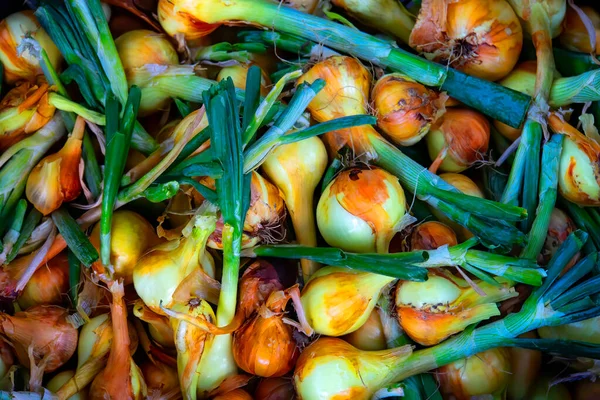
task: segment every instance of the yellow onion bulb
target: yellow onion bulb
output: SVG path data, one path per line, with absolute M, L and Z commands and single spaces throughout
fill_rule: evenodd
M 146 251 L 160 242 L 151 224 L 143 217 L 135 212 L 127 210 L 118 210 L 113 213 L 111 229 L 111 237 L 110 264 L 114 270 L 113 279 L 123 279 L 126 285 L 133 282 L 133 271 L 136 264 Z M 90 241 L 95 248 L 99 251 L 100 247 L 100 225 L 98 222 L 94 227 L 90 236 Z M 107 272 L 101 262 L 97 261 L 92 266 L 96 273 L 103 274 Z
M 387 348 L 387 343 L 381 319 L 378 310 L 374 308 L 365 323 L 358 329 L 342 337 L 342 338 L 353 346 L 361 350 L 373 351 L 374 350 L 382 350 Z
M 567 49 L 580 52 L 589 53 L 600 54 L 600 14 L 590 6 L 581 6 L 580 9 L 590 20 L 594 29 L 595 43 L 595 48 L 591 48 L 590 33 L 576 10 L 568 6 L 563 24 L 563 31 L 559 37 L 560 43 Z
M 445 64 L 471 75 L 492 81 L 500 79 L 508 74 L 513 68 L 518 60 L 523 43 L 523 35 L 520 21 L 508 2 L 504 0 L 491 0 L 483 2 L 476 0 L 447 1 L 437 0 L 425 0 L 422 4 L 415 26 L 410 34 L 409 45 L 429 59 Z
M 174 339 L 174 333 L 170 322 L 168 318 L 162 315 L 157 314 L 152 311 L 145 305 L 141 299 L 139 299 L 134 303 L 133 310 L 133 314 L 138 318 L 148 324 L 148 332 L 154 341 L 164 348 L 172 348 L 175 346 Z
M 373 107 L 376 113 L 378 126 L 391 139 L 398 145 L 409 146 L 416 144 L 428 133 L 431 126 L 445 111 L 445 103 L 448 98 L 446 94 L 437 92 L 399 73 L 393 73 L 381 77 L 376 83 L 372 90 L 371 98 Z
M 401 224 L 406 213 L 406 204 L 404 192 L 396 177 L 382 169 L 376 168 L 367 169 L 353 168 L 339 173 L 326 188 L 320 197 L 317 207 L 317 224 L 320 232 L 325 240 L 330 246 L 353 252 L 372 252 L 387 253 L 390 242 L 396 232 L 401 229 Z
M 511 363 L 509 349 L 499 348 L 489 350 L 485 351 L 466 358 L 455 361 L 438 369 L 436 375 L 439 382 L 441 391 L 444 395 L 457 400 L 470 400 L 475 396 L 490 395 L 503 396 L 511 378 Z
M 510 352 L 511 367 L 512 375 L 507 389 L 508 397 L 513 400 L 525 400 L 529 391 L 534 387 L 537 376 L 540 371 L 542 360 L 542 351 L 519 348 L 512 347 L 507 350 Z M 518 337 L 525 338 L 535 339 L 538 337 L 533 330 Z
M 317 63 L 300 77 L 297 83 L 312 83 L 318 79 L 324 79 L 325 87 L 315 96 L 307 108 L 315 120 L 319 122 L 326 122 L 337 118 L 354 115 L 368 114 L 369 95 L 372 77 L 369 71 L 355 58 L 344 56 L 333 56 Z M 368 135 L 378 135 L 371 126 L 363 126 L 353 128 L 343 129 L 326 133 L 320 136 L 332 157 L 343 147 L 347 145 L 353 149 L 356 154 L 372 154 L 372 149 L 368 139 Z
M 336 338 L 321 337 L 303 350 L 297 362 L 294 372 L 294 385 L 299 398 L 306 399 L 370 399 L 373 393 L 388 383 L 389 374 L 381 372 L 397 368 L 412 352 L 410 346 L 376 351 L 365 351 L 357 349 L 343 340 Z
M 246 390 L 240 389 L 238 388 L 223 394 L 220 394 L 212 398 L 214 400 L 253 400 L 252 396 L 245 391 Z
M 177 370 L 161 362 L 154 363 L 150 361 L 147 361 L 139 366 L 147 386 L 149 396 L 159 396 L 167 393 L 179 387 L 179 382 Z
M 36 305 L 58 305 L 62 303 L 65 295 L 69 289 L 69 267 L 66 255 L 63 253 L 51 259 L 45 264 L 39 267 L 32 276 L 21 293 L 19 295 L 17 299 L 19 306 L 24 310 Z
M 45 386 L 48 390 L 52 392 L 56 392 L 67 382 L 75 375 L 75 371 L 71 370 L 66 370 L 58 373 L 51 378 Z M 67 398 L 66 400 L 86 400 L 88 397 L 86 388 L 82 388 L 81 390 L 74 395 Z
M 293 399 L 295 395 L 293 384 L 291 380 L 287 378 L 265 378 L 260 381 L 257 386 L 254 395 L 255 400 L 284 400 Z
M 538 333 L 541 338 L 548 339 L 556 339 L 580 341 L 592 343 L 596 344 L 600 344 L 600 317 L 595 317 L 590 319 L 563 325 L 543 327 L 538 329 Z
M 368 319 L 376 304 L 382 289 L 395 279 L 390 277 L 354 270 L 345 267 L 327 266 L 317 271 L 306 284 L 302 291 L 301 300 L 308 323 L 314 329 L 316 333 L 329 336 L 340 336 L 348 334 L 360 328 Z
M 128 80 L 129 85 L 140 85 L 139 78 L 139 73 L 140 69 L 146 69 L 147 64 L 151 68 L 160 68 L 160 66 L 177 65 L 179 60 L 175 49 L 169 40 L 165 35 L 148 30 L 139 29 L 127 32 L 118 37 L 115 41 L 116 47 Z M 170 103 L 170 98 L 163 98 L 160 96 L 143 96 L 138 110 L 139 116 L 144 116 L 160 110 L 165 110 Z
M 36 364 L 45 358 L 45 372 L 52 372 L 66 363 L 76 351 L 78 336 L 77 329 L 73 327 L 67 319 L 69 313 L 66 309 L 56 306 L 46 306 L 42 305 L 33 307 L 25 311 L 17 312 L 12 316 L 5 314 L 0 315 L 0 329 L 3 335 L 12 346 L 21 365 L 30 367 L 29 349 L 33 348 Z
M 479 288 L 485 292 L 487 296 L 481 296 L 467 281 L 456 277 L 446 270 L 430 271 L 428 280 L 424 282 L 400 281 L 396 287 L 395 298 L 395 304 L 399 323 L 407 335 L 416 342 L 422 345 L 429 346 L 437 344 L 454 334 L 462 331 L 470 325 L 501 314 L 496 303 L 517 296 L 516 292 L 508 283 L 504 282 L 497 286 L 481 281 L 475 281 Z
M 211 33 L 220 26 L 217 24 L 209 24 L 195 18 L 191 13 L 187 11 L 188 3 L 192 0 L 158 0 L 157 13 L 159 22 L 166 33 L 172 37 L 178 35 L 182 35 L 186 41 L 190 46 L 197 46 L 203 42 L 203 38 Z
M 458 244 L 456 235 L 453 229 L 443 223 L 435 221 L 427 221 L 417 226 L 411 233 L 409 239 L 409 247 L 411 251 L 418 250 L 433 250 L 445 245 L 448 246 L 454 246 Z
M 40 77 L 36 83 L 25 81 L 21 81 L 4 96 L 0 102 L 0 152 L 5 150 L 22 139 L 34 133 L 48 123 L 54 115 L 55 107 L 49 104 L 48 97 L 50 88 L 45 79 Z
M 490 138 L 490 126 L 488 120 L 481 114 L 473 110 L 457 108 L 447 109 L 443 116 L 432 126 L 426 137 L 426 141 L 430 157 L 433 163 L 429 170 L 435 173 L 438 169 L 443 172 L 462 172 L 478 161 L 483 160 L 483 155 L 487 152 Z
M 251 66 L 246 64 L 240 64 L 231 66 L 223 67 L 219 72 L 216 80 L 219 81 L 223 80 L 227 78 L 231 78 L 235 87 L 241 90 L 245 90 L 248 72 Z M 266 96 L 270 90 L 268 88 L 271 84 L 270 79 L 261 67 L 261 95 Z
M 51 65 L 56 69 L 59 67 L 62 57 L 58 49 L 43 28 L 42 28 L 34 15 L 33 11 L 27 10 L 15 13 L 10 15 L 0 22 L 0 60 L 4 69 L 4 81 L 10 85 L 15 84 L 17 81 L 24 80 L 35 82 L 37 76 L 43 74 L 38 58 L 33 55 L 27 50 L 20 54 L 18 52 L 18 47 L 26 37 L 30 36 L 38 42 L 41 48 L 45 50 Z

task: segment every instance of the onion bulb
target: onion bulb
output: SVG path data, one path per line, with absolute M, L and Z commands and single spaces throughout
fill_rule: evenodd
M 579 341 L 597 344 L 600 344 L 600 317 L 595 317 L 593 318 L 568 324 L 556 326 L 549 326 L 538 329 L 538 333 L 541 338 L 548 339 L 555 339 Z
M 416 144 L 428 133 L 430 128 L 445 111 L 445 103 L 448 97 L 445 93 L 439 93 L 399 73 L 393 73 L 381 77 L 376 83 L 372 90 L 372 105 L 376 113 L 378 126 L 393 141 L 398 145 L 409 146 Z
M 309 105 L 308 109 L 315 120 L 319 122 L 324 122 L 346 116 L 368 114 L 369 95 L 372 78 L 368 70 L 355 58 L 344 56 L 333 56 L 317 63 L 299 78 L 298 84 L 305 82 L 312 83 L 318 79 L 323 79 L 326 83 L 324 88 L 318 92 Z M 320 137 L 326 146 L 331 157 L 335 156 L 342 147 L 348 146 L 358 155 L 371 155 L 373 151 L 368 139 L 368 135 L 379 135 L 371 125 L 365 125 L 357 127 L 342 129 L 326 133 Z
M 590 380 L 583 379 L 578 381 L 574 384 L 573 399 L 576 400 L 595 400 L 600 398 L 600 381 L 596 380 L 594 383 Z
M 441 392 L 448 398 L 453 398 L 457 400 L 470 400 L 475 396 L 490 395 L 503 397 L 511 377 L 511 371 L 510 354 L 507 349 L 501 348 L 497 348 L 485 351 L 466 358 L 455 361 L 440 368 L 436 372 L 436 376 L 440 384 Z
M 582 19 L 577 11 L 571 7 L 567 7 L 565 18 L 563 24 L 563 31 L 559 37 L 560 43 L 566 48 L 570 50 L 587 53 L 600 54 L 600 14 L 590 6 L 581 6 L 580 9 L 587 17 L 591 23 L 591 27 L 594 31 L 595 48 L 592 48 L 592 43 L 590 39 L 590 33 Z
M 4 150 L 24 138 L 34 133 L 48 123 L 53 116 L 56 108 L 48 103 L 49 86 L 43 78 L 37 79 L 37 84 L 27 81 L 20 82 L 13 88 L 7 92 L 0 103 L 0 152 Z
M 111 319 L 113 331 L 113 337 L 107 363 L 105 369 L 95 377 L 90 388 L 90 399 L 96 400 L 103 400 L 107 398 L 142 399 L 147 399 L 147 388 L 142 374 L 139 368 L 133 360 L 130 353 L 130 340 L 126 306 L 123 297 L 125 292 L 121 282 L 112 282 L 108 285 L 112 295 L 111 310 Z
M 17 81 L 24 80 L 35 82 L 37 76 L 43 74 L 38 58 L 31 54 L 29 50 L 19 53 L 18 48 L 26 37 L 30 36 L 38 42 L 42 49 L 44 49 L 52 66 L 57 69 L 61 61 L 62 57 L 58 49 L 48 35 L 41 26 L 34 15 L 33 11 L 27 10 L 19 12 L 10 15 L 0 22 L 0 62 L 3 66 L 4 72 L 4 81 L 10 85 L 15 84 Z
M 157 247 L 139 259 L 133 270 L 133 281 L 136 292 L 144 302 L 153 312 L 164 315 L 161 306 L 169 307 L 172 302 L 172 297 L 178 286 L 194 269 L 201 268 L 200 261 L 200 256 L 204 251 L 207 238 L 213 232 L 215 225 L 215 218 L 210 216 L 196 216 L 191 224 L 190 229 L 181 240 L 174 240 Z
M 4 340 L 0 340 L 0 390 L 12 390 L 12 382 L 10 382 L 9 372 L 11 368 L 15 363 L 15 357 L 13 353 L 12 347 Z
M 257 386 L 254 395 L 255 400 L 289 400 L 295 398 L 295 393 L 292 381 L 286 378 L 267 378 L 260 381 Z
M 348 334 L 360 328 L 368 319 L 375 306 L 380 294 L 385 286 L 395 278 L 350 269 L 345 267 L 327 266 L 317 271 L 306 284 L 302 291 L 301 300 L 309 325 L 319 334 L 331 336 L 340 336 Z
M 159 240 L 152 225 L 143 217 L 135 212 L 126 210 L 116 210 L 113 215 L 111 229 L 111 235 L 110 264 L 114 270 L 113 279 L 123 279 L 126 285 L 133 282 L 133 271 L 136 264 L 148 249 L 158 244 Z M 90 241 L 95 248 L 99 251 L 100 247 L 100 225 L 98 222 L 93 229 L 90 235 Z M 97 274 L 106 274 L 107 272 L 101 262 L 97 261 L 92 266 L 94 270 Z
M 115 40 L 115 44 L 130 86 L 135 85 L 142 86 L 139 80 L 139 73 L 140 69 L 146 70 L 148 68 L 159 70 L 170 65 L 177 65 L 179 60 L 175 49 L 169 40 L 165 35 L 148 30 L 134 30 L 124 33 Z M 160 110 L 165 110 L 170 103 L 171 98 L 164 98 L 160 96 L 142 96 L 138 112 L 140 116 L 144 116 Z
M 67 256 L 64 253 L 52 258 L 46 264 L 39 267 L 32 276 L 21 293 L 19 294 L 17 299 L 19 306 L 24 310 L 36 305 L 60 305 L 64 299 L 63 295 L 68 292 L 69 286 L 69 269 Z
M 139 366 L 141 370 L 145 380 L 150 398 L 160 398 L 160 396 L 166 394 L 179 387 L 179 383 L 177 370 L 159 361 L 155 362 L 147 361 Z
M 52 377 L 45 386 L 49 391 L 56 392 L 67 382 L 75 375 L 75 371 L 71 370 L 66 370 L 58 373 Z M 85 400 L 88 398 L 87 393 L 87 389 L 83 388 L 78 392 L 74 395 L 67 398 L 66 400 Z
M 219 72 L 216 79 L 218 82 L 227 78 L 231 78 L 235 87 L 241 90 L 245 90 L 246 86 L 247 75 L 251 65 L 242 64 L 238 65 L 235 65 L 223 67 Z M 266 96 L 269 92 L 268 88 L 271 84 L 270 80 L 268 76 L 261 68 L 261 87 L 260 91 L 262 96 Z
M 353 168 L 344 171 L 337 175 L 323 192 L 317 206 L 317 223 L 322 236 L 330 246 L 353 252 L 370 252 L 387 253 L 390 242 L 396 232 L 402 229 L 401 224 L 406 213 L 406 205 L 404 192 L 396 177 L 382 169 L 376 168 L 367 169 Z
M 303 350 L 297 362 L 294 374 L 294 384 L 299 398 L 306 399 L 369 399 L 374 392 L 387 384 L 388 374 L 383 372 L 401 364 L 412 352 L 410 346 L 378 351 L 364 351 L 355 348 L 343 340 L 335 338 L 321 337 Z
M 463 330 L 470 325 L 501 314 L 496 303 L 517 296 L 516 292 L 508 283 L 497 278 L 499 286 L 495 286 L 489 283 L 477 280 L 475 282 L 479 288 L 485 292 L 487 296 L 481 296 L 467 281 L 456 277 L 446 270 L 430 271 L 428 280 L 424 282 L 400 281 L 396 287 L 395 302 L 399 323 L 409 337 L 421 345 L 430 346 L 439 343 L 448 337 Z
M 240 296 L 239 300 L 238 311 L 243 317 L 244 320 L 248 318 L 262 307 L 273 292 L 279 291 L 284 289 L 283 285 L 280 280 L 277 271 L 274 266 L 265 260 L 259 259 L 250 265 L 244 272 L 240 280 L 239 289 Z
M 209 24 L 201 21 L 193 17 L 190 13 L 186 11 L 186 3 L 190 0 L 158 0 L 157 13 L 159 22 L 166 33 L 172 37 L 176 37 L 178 35 L 182 35 L 183 37 L 190 46 L 195 46 L 202 43 L 202 38 L 213 32 L 220 24 Z
M 567 6 L 567 0 L 547 0 L 531 2 L 528 0 L 508 0 L 517 16 L 524 22 L 523 26 L 528 34 L 532 35 L 537 32 L 532 32 L 532 26 L 527 22 L 536 18 L 531 16 L 532 13 L 538 13 L 538 19 L 543 18 L 547 20 L 544 24 L 549 23 L 550 33 L 551 38 L 556 38 L 562 31 L 563 25 L 563 21 L 565 17 Z
M 45 372 L 52 372 L 66 363 L 75 352 L 77 345 L 78 332 L 67 320 L 68 310 L 57 306 L 42 306 L 33 307 L 25 311 L 17 312 L 13 316 L 2 313 L 0 317 L 0 329 L 7 342 L 12 345 L 20 364 L 27 367 L 31 367 L 28 352 L 32 348 L 36 366 L 42 363 Z
M 458 244 L 456 235 L 450 227 L 440 222 L 434 221 L 429 221 L 418 225 L 415 228 L 411 233 L 409 239 L 409 247 L 411 251 L 420 250 L 433 250 L 443 246 L 454 246 Z
M 313 203 L 315 190 L 321 179 L 327 166 L 327 155 L 325 147 L 319 137 L 312 137 L 295 143 L 280 146 L 270 152 L 262 165 L 262 169 L 266 175 L 278 188 L 282 194 L 293 225 L 296 238 L 299 244 L 306 246 L 317 246 L 315 217 Z M 309 260 L 301 260 L 305 281 L 318 268 L 318 264 Z
M 426 137 L 428 152 L 433 162 L 429 170 L 435 173 L 438 169 L 444 172 L 462 172 L 478 161 L 482 160 L 488 149 L 490 137 L 490 126 L 488 121 L 482 114 L 469 109 L 451 108 L 432 126 Z
M 355 331 L 343 336 L 342 338 L 355 347 L 361 350 L 366 350 L 370 351 L 377 350 L 382 350 L 387 348 L 387 343 L 378 309 L 373 309 L 365 323 Z
M 536 382 L 528 396 L 528 400 L 571 400 L 572 397 L 566 384 L 553 382 L 549 377 L 543 376 Z
M 571 233 L 576 230 L 576 225 L 568 215 L 559 209 L 553 208 L 547 234 L 542 251 L 538 257 L 538 262 L 542 265 L 546 265 L 554 255 L 558 249 Z M 578 261 L 579 257 L 579 252 L 564 269 L 566 271 Z
M 523 35 L 521 25 L 517 16 L 506 0 L 490 0 L 483 2 L 476 0 L 449 1 L 445 0 L 424 0 L 415 25 L 410 36 L 409 45 L 429 59 L 445 64 L 469 74 L 491 81 L 499 80 L 510 72 L 518 60 L 523 42 Z
M 63 202 L 68 202 L 77 198 L 81 191 L 81 183 L 79 172 L 85 121 L 82 117 L 78 117 L 74 129 L 61 150 L 45 157 L 33 168 L 27 180 L 26 189 L 26 197 L 42 215 L 47 215 L 59 208 Z
M 537 376 L 540 371 L 542 359 L 542 351 L 519 348 L 512 347 L 508 349 L 510 355 L 512 376 L 508 385 L 508 397 L 513 400 L 522 400 L 527 399 L 527 393 L 534 387 Z M 529 332 L 519 336 L 522 338 L 529 338 L 534 339 L 538 336 L 534 332 Z
M 152 311 L 145 305 L 141 299 L 139 299 L 134 303 L 133 312 L 136 317 L 148 324 L 148 331 L 153 340 L 157 342 L 160 345 L 167 348 L 173 348 L 175 344 L 174 341 L 174 333 L 172 327 L 168 318 L 162 315 L 157 314 Z
M 235 389 L 233 390 L 223 394 L 218 395 L 212 398 L 214 400 L 253 400 L 252 396 L 249 395 L 245 390 L 241 389 Z

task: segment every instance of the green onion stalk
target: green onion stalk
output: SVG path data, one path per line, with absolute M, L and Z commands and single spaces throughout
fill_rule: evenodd
M 13 220 L 0 245 L 0 265 L 3 265 L 6 261 L 21 233 L 27 207 L 27 201 L 21 198 L 15 207 Z
M 33 206 L 25 218 L 20 228 L 19 236 L 12 246 L 12 249 L 8 252 L 4 261 L 6 265 L 7 264 L 14 260 L 17 256 L 25 244 L 27 240 L 31 237 L 32 233 L 40 221 L 43 215 Z
M 593 277 L 578 283 L 593 267 L 597 259 L 597 254 L 590 255 L 579 262 L 568 272 L 561 276 L 563 269 L 583 246 L 587 238 L 586 232 L 576 231 L 570 235 L 549 263 L 547 276 L 542 285 L 534 290 L 519 312 L 508 315 L 502 319 L 479 327 L 470 327 L 461 333 L 435 346 L 415 351 L 409 346 L 379 351 L 360 351 L 338 338 L 319 338 L 304 350 L 298 360 L 294 375 L 294 383 L 298 394 L 304 398 L 317 399 L 329 399 L 341 394 L 353 393 L 353 398 L 366 399 L 382 387 L 437 368 L 463 358 L 497 347 L 534 347 L 539 345 L 541 349 L 573 355 L 595 357 L 600 349 L 597 345 L 573 341 L 541 342 L 517 338 L 521 334 L 541 327 L 562 325 L 591 318 L 600 315 L 600 307 L 594 299 L 600 288 Z M 331 379 L 332 375 L 339 379 Z
M 250 62 L 252 54 L 262 54 L 266 52 L 266 47 L 259 43 L 239 43 L 231 44 L 226 42 L 223 42 L 212 45 L 198 48 L 193 57 L 198 62 L 205 62 L 215 63 L 218 65 L 227 65 L 232 63 L 242 63 L 246 64 Z
M 515 127 L 519 126 L 525 118 L 530 99 L 529 97 L 485 80 L 473 77 L 442 65 L 431 62 L 396 47 L 390 43 L 354 29 L 304 13 L 264 0 L 240 0 L 232 4 L 219 0 L 192 2 L 179 0 L 171 2 L 181 18 L 189 18 L 195 21 L 210 24 L 249 24 L 301 37 L 326 46 L 335 50 L 347 53 L 379 66 L 400 72 L 425 85 L 437 87 L 464 103 L 496 119 Z

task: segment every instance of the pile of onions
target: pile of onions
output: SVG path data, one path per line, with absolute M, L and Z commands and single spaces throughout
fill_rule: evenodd
M 507 75 L 514 67 L 519 57 L 523 42 L 523 36 L 520 22 L 514 11 L 506 0 L 491 0 L 482 2 L 477 0 L 448 1 L 444 0 L 427 0 L 422 2 L 418 18 L 410 36 L 410 46 L 422 53 L 428 58 L 448 65 L 467 73 L 488 80 L 495 81 Z

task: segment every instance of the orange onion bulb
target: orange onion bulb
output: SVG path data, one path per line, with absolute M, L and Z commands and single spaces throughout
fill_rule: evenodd
M 406 208 L 404 192 L 397 178 L 384 170 L 379 168 L 362 169 L 357 167 L 344 171 L 337 175 L 322 193 L 317 206 L 317 225 L 322 236 L 330 246 L 353 252 L 372 252 L 387 253 L 390 242 L 396 232 L 400 229 L 406 213 Z
M 179 388 L 179 382 L 176 369 L 169 366 L 159 361 L 153 362 L 147 361 L 140 365 L 140 369 L 144 377 L 147 387 L 149 396 L 156 398 L 162 395 L 169 393 L 173 390 Z
M 429 155 L 433 162 L 429 170 L 435 173 L 439 169 L 443 172 L 462 172 L 478 161 L 482 160 L 488 149 L 490 138 L 490 126 L 488 120 L 481 114 L 471 109 L 451 108 L 432 126 L 426 138 Z
M 407 335 L 416 342 L 422 345 L 429 346 L 437 344 L 444 340 L 448 337 L 465 329 L 469 325 L 501 314 L 496 303 L 517 296 L 517 294 L 510 284 L 498 278 L 498 287 L 487 282 L 476 280 L 477 286 L 487 294 L 482 296 L 466 281 L 453 275 L 447 270 L 440 269 L 430 271 L 428 280 L 424 282 L 400 281 L 396 287 L 395 298 L 396 311 L 399 323 Z
M 589 6 L 580 6 L 581 11 L 586 15 L 594 31 L 595 47 L 592 49 L 592 43 L 590 39 L 590 33 L 578 12 L 571 7 L 567 7 L 565 18 L 563 22 L 563 31 L 559 37 L 560 43 L 567 49 L 580 52 L 589 53 L 600 54 L 600 14 L 593 8 Z
M 289 400 L 295 398 L 295 393 L 292 381 L 286 378 L 267 378 L 261 380 L 257 386 L 254 395 L 255 400 Z
M 39 267 L 25 286 L 23 290 L 18 296 L 17 301 L 22 309 L 27 309 L 36 305 L 48 305 L 52 304 L 57 305 L 61 304 L 64 299 L 64 295 L 69 291 L 69 267 L 66 254 L 62 253 L 57 256 L 49 260 L 46 264 Z
M 285 289 L 274 266 L 265 260 L 259 259 L 250 265 L 244 272 L 240 280 L 239 289 L 240 296 L 239 301 L 238 310 L 246 319 L 256 312 L 265 304 L 271 293 Z
M 231 78 L 233 82 L 235 87 L 241 90 L 245 90 L 246 86 L 247 75 L 251 65 L 241 64 L 240 65 L 236 65 L 224 67 L 220 70 L 217 76 L 216 80 L 219 81 L 223 80 L 229 77 Z M 269 92 L 269 87 L 271 83 L 269 76 L 268 76 L 261 67 L 261 95 L 266 96 Z
M 253 400 L 252 396 L 242 389 L 235 389 L 233 390 L 223 394 L 218 395 L 214 397 L 213 396 L 213 400 Z
M 387 343 L 380 315 L 377 309 L 373 309 L 365 323 L 355 331 L 341 337 L 353 346 L 361 350 L 366 350 L 370 351 L 377 350 L 382 350 L 387 348 Z
M 118 210 L 114 212 L 111 227 L 111 238 L 110 263 L 114 270 L 113 279 L 123 279 L 126 285 L 133 282 L 133 271 L 136 264 L 148 249 L 160 243 L 153 227 L 145 218 L 135 212 L 127 210 Z M 98 222 L 94 227 L 90 235 L 90 241 L 95 248 L 99 251 L 100 247 L 100 225 Z M 101 262 L 97 261 L 92 266 L 94 270 L 97 274 L 105 274 L 107 272 Z
M 195 46 L 203 42 L 203 38 L 213 32 L 220 24 L 209 24 L 201 21 L 193 17 L 192 14 L 186 11 L 187 4 L 192 0 L 158 0 L 157 13 L 159 22 L 166 33 L 172 37 L 179 35 L 183 37 L 190 46 Z
M 445 245 L 450 246 L 454 246 L 458 244 L 457 238 L 453 229 L 443 223 L 435 221 L 428 221 L 418 225 L 411 233 L 409 239 L 408 238 L 410 251 L 419 250 L 433 250 Z
M 508 349 L 500 348 L 488 350 L 443 366 L 436 371 L 436 376 L 440 384 L 442 393 L 449 398 L 453 398 L 457 400 L 469 400 L 476 396 L 488 395 L 503 396 L 511 378 L 511 369 L 510 354 Z
M 371 98 L 373 107 L 377 116 L 377 123 L 380 129 L 395 143 L 402 146 L 410 146 L 416 144 L 428 133 L 430 128 L 445 111 L 445 103 L 448 97 L 445 93 L 439 93 L 399 73 L 392 73 L 381 77 L 376 83 L 372 90 Z
M 410 34 L 409 45 L 429 59 L 445 64 L 469 74 L 491 81 L 499 80 L 510 72 L 518 60 L 523 42 L 523 33 L 519 19 L 506 0 L 491 0 L 483 2 L 476 0 L 449 1 L 445 0 L 424 0 L 422 4 L 415 26 Z

